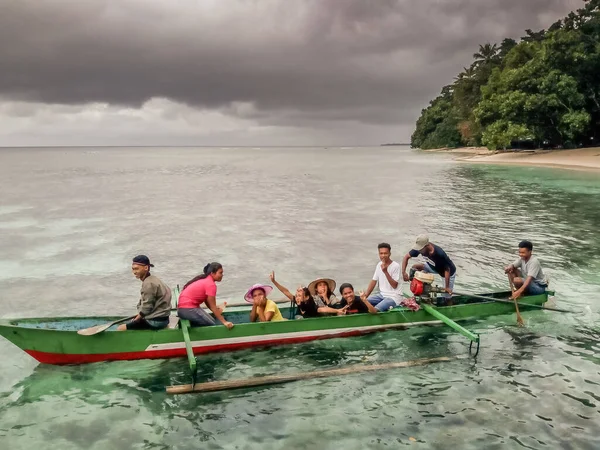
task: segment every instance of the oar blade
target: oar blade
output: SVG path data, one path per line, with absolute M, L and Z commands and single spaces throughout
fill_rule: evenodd
M 78 330 L 77 333 L 81 335 L 88 336 L 100 333 L 111 327 L 113 324 L 111 321 L 111 323 L 94 326 L 86 329 Z
M 112 322 L 94 326 L 86 329 L 78 330 L 77 333 L 81 335 L 89 336 L 90 335 L 94 335 L 102 332 L 114 325 L 134 318 L 137 316 L 129 316 L 131 317 L 126 317 Z

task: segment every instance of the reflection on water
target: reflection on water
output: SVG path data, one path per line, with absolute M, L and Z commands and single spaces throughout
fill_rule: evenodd
M 120 448 L 105 437 L 109 428 L 112 438 L 122 442 L 137 442 L 135 435 L 149 435 L 147 446 L 154 444 L 193 446 L 195 440 L 207 441 L 217 449 L 252 442 L 251 446 L 276 445 L 282 439 L 289 445 L 310 448 L 321 445 L 335 447 L 342 432 L 344 442 L 356 448 L 371 445 L 409 443 L 411 436 L 435 448 L 445 445 L 480 448 L 516 441 L 536 449 L 542 442 L 550 446 L 571 442 L 575 448 L 590 448 L 598 428 L 598 361 L 582 360 L 578 353 L 580 342 L 570 343 L 568 338 L 536 334 L 527 329 L 504 327 L 485 334 L 484 350 L 477 361 L 462 359 L 420 367 L 351 375 L 337 379 L 318 379 L 293 384 L 208 394 L 167 397 L 163 386 L 189 382 L 185 360 L 102 363 L 78 367 L 38 367 L 1 399 L 2 435 L 21 443 L 20 438 L 45 439 L 58 443 L 64 440 L 75 446 L 82 445 L 81 433 L 94 445 Z M 465 355 L 465 342 L 459 337 L 441 328 L 392 331 L 360 338 L 334 340 L 255 352 L 247 351 L 231 354 L 205 356 L 200 359 L 202 375 L 209 379 L 224 379 L 311 370 L 359 362 L 378 363 L 444 355 Z M 464 441 L 465 426 L 473 438 L 467 446 Z M 352 419 L 361 417 L 360 428 Z
M 189 382 L 186 360 L 113 362 L 70 367 L 39 366 L 5 341 L 0 341 L 3 368 L 0 372 L 0 437 L 7 448 L 115 449 L 128 448 L 373 448 L 420 444 L 424 448 L 595 448 L 600 429 L 600 306 L 596 300 L 600 281 L 600 239 L 598 235 L 600 180 L 593 175 L 529 168 L 460 165 L 440 156 L 386 148 L 365 149 L 254 149 L 211 151 L 207 149 L 130 149 L 83 152 L 76 149 L 3 151 L 0 178 L 3 200 L 0 210 L 0 281 L 2 316 L 126 315 L 136 303 L 140 285 L 129 276 L 129 257 L 144 251 L 156 261 L 156 272 L 171 284 L 181 283 L 198 272 L 206 260 L 219 260 L 225 264 L 225 278 L 218 293 L 237 302 L 248 285 L 265 280 L 272 268 L 280 281 L 292 288 L 322 275 L 366 287 L 376 262 L 376 243 L 389 240 L 398 260 L 423 229 L 452 256 L 458 268 L 457 287 L 469 292 L 507 287 L 501 267 L 515 258 L 517 241 L 530 238 L 549 275 L 560 306 L 573 308 L 579 313 L 525 312 L 526 328 L 517 328 L 514 314 L 468 322 L 464 325 L 482 335 L 482 350 L 477 360 L 459 359 L 432 365 L 203 395 L 166 397 L 164 386 Z M 320 341 L 301 345 L 199 357 L 199 374 L 203 380 L 220 380 L 323 369 L 360 363 L 375 364 L 441 356 L 466 356 L 468 345 L 464 338 L 442 327 L 393 331 L 357 338 Z

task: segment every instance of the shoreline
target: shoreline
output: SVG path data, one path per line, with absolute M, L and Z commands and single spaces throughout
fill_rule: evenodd
M 466 147 L 464 148 L 423 150 L 427 152 L 449 153 L 456 155 L 455 161 L 476 164 L 492 164 L 551 168 L 600 173 L 600 147 L 566 150 L 549 150 L 491 151 L 484 147 Z

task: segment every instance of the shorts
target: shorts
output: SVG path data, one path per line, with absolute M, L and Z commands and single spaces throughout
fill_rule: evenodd
M 526 291 L 526 295 L 540 295 L 546 292 L 546 286 L 539 283 L 534 280 L 532 280 L 527 287 L 525 291 Z
M 146 319 L 143 318 L 137 321 L 133 320 L 126 323 L 126 330 L 159 330 L 165 328 L 169 325 L 169 317 L 164 317 L 166 318 L 158 317 L 160 318 Z
M 426 273 L 430 273 L 439 275 L 435 270 L 434 267 L 430 266 L 426 261 L 424 264 L 424 270 Z M 449 279 L 449 286 L 448 286 L 453 292 L 456 277 L 456 272 L 450 276 Z M 447 300 L 451 299 L 451 295 L 447 293 L 443 293 L 443 297 Z M 445 286 L 445 277 L 440 275 L 442 279 L 444 282 L 444 288 Z M 439 305 L 442 306 L 444 305 Z

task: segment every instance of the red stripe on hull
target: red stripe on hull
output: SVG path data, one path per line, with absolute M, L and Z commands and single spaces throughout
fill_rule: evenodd
M 187 356 L 185 348 L 172 349 L 130 352 L 120 352 L 100 354 L 64 354 L 43 352 L 32 350 L 24 350 L 31 356 L 41 363 L 59 365 L 92 363 L 105 361 L 124 360 L 151 359 L 164 359 Z M 264 341 L 235 343 L 222 345 L 195 347 L 193 348 L 194 354 L 201 354 L 249 349 L 248 348 L 300 343 L 317 340 L 341 337 L 348 337 L 357 336 L 369 333 L 370 331 L 350 331 L 339 334 L 320 336 L 312 336 L 266 340 Z

